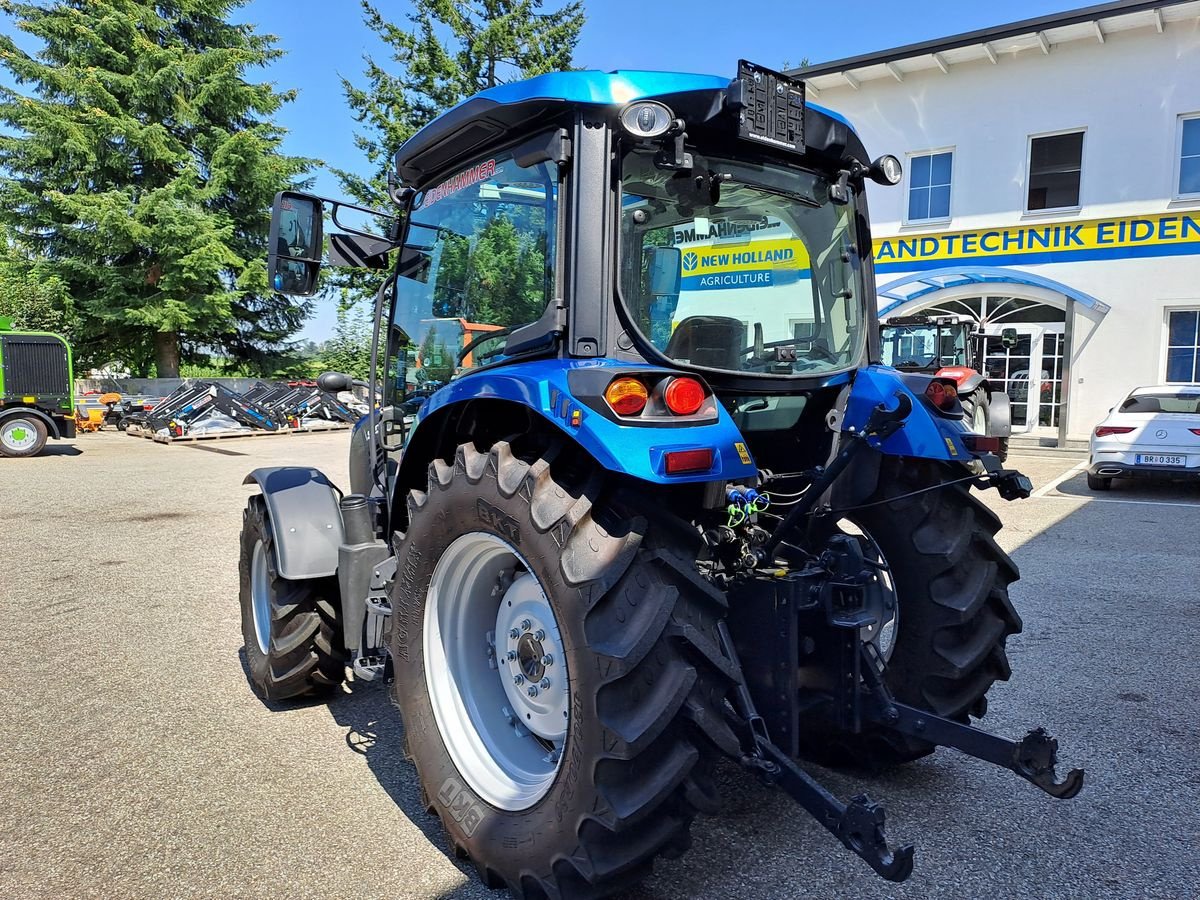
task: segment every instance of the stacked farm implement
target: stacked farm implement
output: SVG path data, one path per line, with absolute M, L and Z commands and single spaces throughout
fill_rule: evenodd
M 151 408 L 127 413 L 122 421 L 129 433 L 167 443 L 178 440 L 336 430 L 351 426 L 364 413 L 354 404 L 348 404 L 312 383 L 257 384 L 241 394 L 217 382 L 194 381 L 183 385 Z

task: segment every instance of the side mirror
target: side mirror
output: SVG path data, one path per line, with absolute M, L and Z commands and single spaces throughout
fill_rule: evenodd
M 1001 344 L 1006 348 L 1010 348 L 1015 347 L 1018 341 L 1018 334 L 1016 328 L 1005 328 L 1000 332 Z
M 347 374 L 335 372 L 327 372 L 320 375 L 317 379 L 317 386 L 322 390 L 334 393 L 348 390 L 352 387 L 353 380 L 351 376 Z
M 671 324 L 678 304 L 681 287 L 682 254 L 679 248 L 650 246 L 643 249 L 643 259 L 646 276 L 644 292 L 647 297 L 651 329 L 650 339 L 658 348 L 664 348 L 671 335 Z
M 268 248 L 268 276 L 271 287 L 278 292 L 291 295 L 308 296 L 316 293 L 323 249 L 323 206 L 320 198 L 295 192 L 285 191 L 277 194 L 273 205 Z

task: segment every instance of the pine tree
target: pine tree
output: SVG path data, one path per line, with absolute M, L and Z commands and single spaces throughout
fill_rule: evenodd
M 247 73 L 280 56 L 273 37 L 227 20 L 246 0 L 66 0 L 52 3 L 0 0 L 0 8 L 43 45 L 33 56 L 22 51 L 8 35 L 0 35 L 0 62 L 13 74 L 18 89 L 0 89 L 0 191 L 0 223 L 7 223 L 24 252 L 63 279 L 84 321 L 83 358 L 122 351 L 134 370 L 146 370 L 153 357 L 159 376 L 177 375 L 182 353 L 212 351 L 256 365 L 301 325 L 306 310 L 267 290 L 264 266 L 269 205 L 275 192 L 293 185 L 313 162 L 281 154 L 282 130 L 270 118 L 295 95 L 248 79 Z
M 383 209 L 387 203 L 387 174 L 396 148 L 444 110 L 481 90 L 510 81 L 571 68 L 574 49 L 585 19 L 581 0 L 576 0 L 546 12 L 541 0 L 414 0 L 408 30 L 386 20 L 370 0 L 362 0 L 365 21 L 390 50 L 392 66 L 386 67 L 367 55 L 364 89 L 343 78 L 344 91 L 357 121 L 366 127 L 354 139 L 368 161 L 366 176 L 335 169 L 345 191 L 359 203 Z

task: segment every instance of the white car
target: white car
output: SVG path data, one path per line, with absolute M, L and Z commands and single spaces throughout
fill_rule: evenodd
M 1109 490 L 1113 478 L 1136 477 L 1193 478 L 1200 480 L 1200 385 L 1158 385 L 1136 388 L 1093 430 L 1089 445 L 1090 453 L 1087 477 L 1088 487 L 1094 490 Z

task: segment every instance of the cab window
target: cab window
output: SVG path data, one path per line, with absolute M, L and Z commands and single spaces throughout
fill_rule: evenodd
M 503 359 L 506 338 L 511 331 L 539 319 L 554 289 L 554 249 L 558 172 L 553 162 L 523 167 L 510 158 L 490 157 L 453 174 L 416 197 L 400 261 L 389 339 L 393 397 L 432 392 L 462 372 Z

